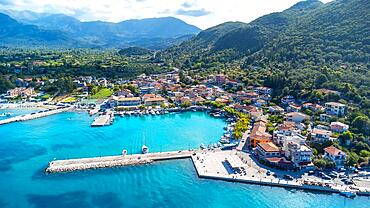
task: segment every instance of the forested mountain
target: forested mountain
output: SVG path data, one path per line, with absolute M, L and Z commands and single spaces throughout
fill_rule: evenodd
M 273 87 L 276 94 L 283 95 L 292 94 L 296 96 L 307 96 L 303 92 L 313 92 L 314 89 L 327 88 L 340 91 L 350 100 L 365 105 L 370 105 L 370 77 L 370 2 L 363 0 L 337 0 L 324 4 L 316 0 L 308 0 L 299 3 L 284 11 L 263 16 L 247 24 L 231 22 L 222 24 L 204 31 L 194 38 L 179 45 L 163 51 L 160 56 L 164 60 L 175 65 L 191 71 L 197 71 L 197 75 L 205 74 L 210 71 L 221 73 L 225 73 L 250 85 L 263 85 Z
M 328 4 L 324 4 L 316 0 L 310 0 L 301 2 L 282 12 L 278 13 L 273 13 L 259 18 L 248 24 L 229 22 L 201 32 L 197 37 L 167 51 L 169 54 L 174 53 L 190 53 L 198 56 L 197 49 L 204 56 L 227 50 L 231 50 L 235 59 L 257 53 L 261 56 L 271 56 L 275 59 L 282 61 L 286 60 L 309 59 L 313 61 L 335 61 L 340 59 L 345 61 L 354 62 L 358 61 L 363 62 L 369 61 L 370 16 L 370 2 L 362 0 L 338 0 Z M 253 57 L 248 63 L 254 60 L 260 60 L 262 59 Z
M 19 25 L 34 25 L 33 28 L 45 31 L 54 31 L 65 36 L 65 40 L 70 39 L 75 41 L 70 45 L 68 41 L 66 45 L 60 44 L 60 47 L 66 46 L 87 47 L 115 48 L 119 47 L 138 46 L 156 49 L 165 48 L 189 39 L 201 30 L 194 26 L 172 17 L 157 18 L 153 18 L 138 20 L 129 20 L 117 23 L 97 21 L 87 22 L 82 22 L 72 17 L 61 14 L 41 14 L 30 12 L 17 12 L 13 11 L 8 13 L 14 17 L 20 22 Z M 12 41 L 11 37 L 6 37 L 8 41 L 2 43 L 16 45 L 19 42 L 27 42 L 28 38 L 25 33 L 24 40 L 20 39 Z M 49 42 L 40 40 L 38 44 L 42 46 L 51 44 Z M 23 28 L 12 27 L 22 33 Z

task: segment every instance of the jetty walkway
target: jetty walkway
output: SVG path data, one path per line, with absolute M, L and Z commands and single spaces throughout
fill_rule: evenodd
M 70 110 L 71 110 L 72 107 L 65 107 L 61 108 L 52 110 L 47 110 L 39 112 L 29 114 L 21 115 L 17 116 L 2 120 L 0 120 L 0 125 L 8 124 L 11 123 L 15 122 L 24 121 L 35 119 L 52 115 L 64 112 Z
M 106 168 L 124 166 L 146 164 L 151 163 L 155 161 L 168 160 L 177 159 L 190 158 L 194 153 L 194 151 L 186 150 L 181 151 L 177 151 L 156 153 L 140 154 L 113 156 L 86 158 L 78 159 L 58 160 L 50 162 L 47 168 L 46 167 L 46 172 L 50 173 L 67 172 L 79 170 L 95 169 L 102 168 Z

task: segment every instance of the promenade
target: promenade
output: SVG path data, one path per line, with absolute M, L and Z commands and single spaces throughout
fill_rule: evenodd
M 295 178 L 292 180 L 287 180 L 282 177 L 281 172 L 277 177 L 265 174 L 268 171 L 260 167 L 253 163 L 253 160 L 244 158 L 248 155 L 240 155 L 240 152 L 233 150 L 228 151 L 210 151 L 199 153 L 192 155 L 192 160 L 196 169 L 198 176 L 204 178 L 228 181 L 246 183 L 262 185 L 283 187 L 319 191 L 338 193 L 345 191 L 350 191 L 358 194 L 359 195 L 370 195 L 370 189 L 345 185 L 336 184 L 329 181 L 324 181 L 320 178 L 310 179 L 304 177 L 300 178 Z
M 24 121 L 35 119 L 52 115 L 64 112 L 70 110 L 71 110 L 72 107 L 65 107 L 63 108 L 51 110 L 48 110 L 40 112 L 28 114 L 22 115 L 17 116 L 2 120 L 0 120 L 0 125 L 8 124 L 10 123 Z
M 47 168 L 46 167 L 46 172 L 50 173 L 67 172 L 81 170 L 93 169 L 102 168 L 108 168 L 121 166 L 138 165 L 151 163 L 155 161 L 168 160 L 177 159 L 190 158 L 194 151 L 185 150 L 183 151 L 177 151 L 156 153 L 140 154 L 127 155 L 113 156 L 97 157 L 91 158 L 71 159 L 65 160 L 58 160 L 50 162 Z

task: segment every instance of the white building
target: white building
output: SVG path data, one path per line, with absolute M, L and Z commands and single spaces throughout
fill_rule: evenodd
M 294 142 L 289 142 L 287 145 L 287 150 L 284 152 L 286 157 L 292 161 L 294 163 L 295 167 L 304 168 L 308 167 L 309 166 L 313 167 L 312 164 L 312 158 L 313 154 L 312 151 L 307 145 Z
M 287 116 L 287 121 L 295 122 L 296 123 L 300 123 L 309 118 L 309 116 L 305 114 L 298 112 L 290 112 L 292 113 L 288 113 Z
M 327 130 L 315 128 L 316 129 L 313 129 L 311 133 L 311 137 L 314 141 L 319 142 L 323 142 L 334 139 L 332 137 L 331 139 L 332 132 Z
M 327 114 L 339 116 L 343 116 L 345 113 L 346 105 L 336 102 L 327 102 L 329 103 L 325 103 L 325 110 Z

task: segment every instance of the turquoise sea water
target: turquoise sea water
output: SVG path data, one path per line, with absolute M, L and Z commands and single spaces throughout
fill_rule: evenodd
M 0 112 L 0 114 L 7 113 L 12 113 L 12 115 L 10 117 L 12 117 L 25 114 L 35 112 L 37 112 L 37 110 L 33 109 L 1 109 Z M 0 120 L 1 120 L 5 119 L 10 118 L 6 116 L 0 116 Z
M 277 188 L 202 179 L 198 178 L 190 160 L 178 160 L 162 162 L 141 166 L 83 171 L 70 173 L 56 174 L 44 174 L 43 170 L 50 160 L 59 159 L 121 154 L 122 149 L 127 149 L 129 153 L 139 153 L 142 145 L 146 144 L 152 152 L 185 149 L 197 147 L 201 144 L 216 143 L 223 132 L 224 121 L 212 118 L 204 113 L 189 113 L 156 116 L 117 118 L 112 126 L 100 128 L 90 128 L 93 118 L 83 113 L 65 113 L 31 121 L 0 126 L 0 207 L 104 207 L 284 207 L 369 207 L 370 197 L 357 197 L 353 200 L 345 198 L 335 194 L 327 194 L 308 192 L 297 190 Z

